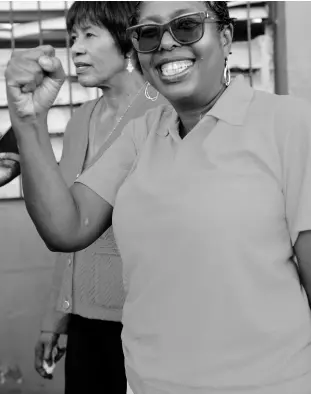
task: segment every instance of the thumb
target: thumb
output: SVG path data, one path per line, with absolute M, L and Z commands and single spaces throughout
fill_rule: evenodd
M 45 72 L 48 73 L 49 77 L 55 80 L 64 80 L 65 78 L 65 74 L 62 65 L 60 61 L 57 57 L 48 56 L 46 55 L 42 55 L 38 60 L 39 65 L 40 65 Z
M 53 360 L 52 359 L 52 354 L 53 348 L 54 346 L 52 342 L 49 342 L 45 344 L 44 349 L 43 360 L 45 360 L 49 365 L 49 363 L 51 364 Z

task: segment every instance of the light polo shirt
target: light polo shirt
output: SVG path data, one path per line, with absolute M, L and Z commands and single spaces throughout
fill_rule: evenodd
M 116 142 L 98 161 L 77 180 L 89 187 L 114 207 L 113 220 L 114 231 L 123 262 L 123 275 L 126 297 L 123 313 L 123 342 L 128 378 L 135 394 L 311 394 L 311 319 L 306 295 L 300 284 L 293 256 L 293 246 L 300 231 L 311 229 L 311 108 L 305 102 L 289 97 L 282 97 L 253 90 L 239 76 L 223 94 L 212 109 L 183 140 L 179 137 L 177 115 L 173 109 L 161 107 L 130 123 Z

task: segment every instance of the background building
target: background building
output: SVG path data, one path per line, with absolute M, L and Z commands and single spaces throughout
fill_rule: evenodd
M 34 345 L 38 336 L 40 320 L 45 304 L 53 267 L 54 257 L 47 249 L 39 237 L 27 214 L 22 197 L 22 187 L 19 177 L 0 190 L 0 248 L 1 252 L 0 269 L 0 394 L 13 393 L 58 393 L 62 393 L 63 378 L 61 365 L 56 369 L 55 378 L 52 382 L 43 381 L 35 372 L 33 366 Z M 311 82 L 310 78 L 311 48 L 308 31 L 311 2 L 291 2 L 233 1 L 229 3 L 232 17 L 236 18 L 235 36 L 230 63 L 232 74 L 243 73 L 251 84 L 256 88 L 283 94 L 288 93 L 303 97 L 311 100 Z M 36 2 L 32 1 L 0 1 L 0 137 L 10 126 L 5 90 L 4 71 L 12 50 L 33 47 L 42 44 L 50 44 L 56 47 L 56 52 L 62 61 L 68 77 L 49 115 L 49 130 L 55 155 L 58 160 L 62 150 L 62 138 L 66 124 L 75 108 L 86 100 L 97 97 L 99 93 L 96 89 L 86 89 L 79 86 L 70 57 L 64 17 L 71 2 L 49 1 Z

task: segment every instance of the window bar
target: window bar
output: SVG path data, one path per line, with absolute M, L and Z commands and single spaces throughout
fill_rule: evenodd
M 11 26 L 11 34 L 10 38 L 11 44 L 11 51 L 14 51 L 16 46 L 15 44 L 14 27 L 14 16 L 13 3 L 14 2 L 10 1 L 9 18 L 9 22 Z M 18 182 L 19 190 L 18 195 L 13 197 L 13 198 L 17 197 L 18 198 L 23 198 L 22 193 L 22 179 L 20 175 L 18 178 Z
M 15 49 L 15 45 L 14 28 L 14 19 L 13 2 L 11 1 L 9 2 L 10 4 L 9 19 L 11 27 L 11 50 L 13 51 Z
M 71 72 L 71 64 L 70 60 L 71 56 L 70 49 L 70 39 L 68 34 L 66 31 L 66 50 L 67 58 L 68 76 L 67 76 L 69 91 L 70 111 L 70 112 L 71 117 L 73 113 L 73 98 L 72 91 Z M 65 18 L 67 18 L 68 9 L 68 5 L 67 1 L 64 2 L 65 14 Z
M 251 33 L 251 22 L 252 24 L 251 15 L 251 8 L 250 1 L 247 1 L 247 42 L 248 46 L 249 66 L 249 76 L 250 86 L 253 86 L 253 72 L 252 65 L 251 38 L 252 40 Z
M 39 1 L 37 1 L 37 7 L 38 17 L 39 35 L 39 44 L 40 46 L 43 45 L 43 39 L 42 22 L 42 17 L 41 6 L 41 2 Z
M 286 5 L 284 1 L 276 2 L 278 1 L 274 1 L 269 3 L 270 22 L 273 27 L 273 38 L 274 40 L 273 45 L 274 67 L 274 75 L 275 93 L 283 95 L 288 94 L 288 78 L 286 66 L 287 62 L 287 58 L 286 37 L 285 21 L 286 17 L 285 12 Z

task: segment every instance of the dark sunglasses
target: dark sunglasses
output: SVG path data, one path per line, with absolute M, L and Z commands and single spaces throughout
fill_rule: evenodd
M 164 32 L 169 31 L 174 40 L 180 44 L 188 45 L 197 42 L 203 37 L 204 31 L 204 24 L 206 20 L 209 22 L 217 22 L 218 20 L 208 15 L 208 12 L 197 12 L 180 16 L 173 19 L 167 23 L 163 24 L 149 23 L 136 25 L 127 29 L 130 38 L 136 51 L 142 53 L 149 53 L 157 50 L 161 43 Z

